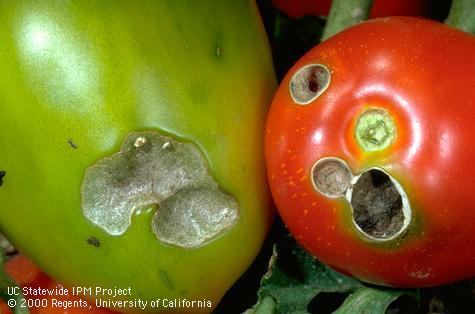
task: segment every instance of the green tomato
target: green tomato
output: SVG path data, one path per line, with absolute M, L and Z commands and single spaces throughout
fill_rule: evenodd
M 227 290 L 248 267 L 260 249 L 271 222 L 273 214 L 265 178 L 262 147 L 265 113 L 276 86 L 269 48 L 254 1 L 32 1 L 5 1 L 0 3 L 0 115 L 2 119 L 0 138 L 0 170 L 3 177 L 0 189 L 0 228 L 14 244 L 53 277 L 67 286 L 93 288 L 89 298 L 108 300 L 162 300 L 149 310 L 212 311 Z M 183 308 L 164 308 L 164 299 L 205 301 L 205 307 Z M 131 294 L 113 297 L 96 293 L 95 288 L 130 289 Z M 126 306 L 120 311 L 137 312 L 136 306 Z

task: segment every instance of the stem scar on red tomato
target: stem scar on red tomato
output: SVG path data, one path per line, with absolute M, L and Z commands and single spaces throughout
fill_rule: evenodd
M 475 112 L 472 107 L 475 91 L 469 86 L 475 86 L 475 40 L 473 36 L 433 21 L 406 17 L 391 17 L 370 20 L 350 28 L 321 43 L 300 59 L 284 78 L 275 96 L 267 118 L 265 145 L 269 182 L 276 205 L 288 229 L 305 249 L 326 264 L 365 281 L 384 285 L 410 287 L 433 286 L 473 277 L 475 273 L 475 195 L 471 181 L 475 176 L 475 147 L 473 143 Z

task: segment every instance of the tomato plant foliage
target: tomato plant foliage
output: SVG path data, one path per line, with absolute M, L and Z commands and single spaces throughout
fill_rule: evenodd
M 268 271 L 262 278 L 259 294 L 259 300 L 252 310 L 248 310 L 248 314 L 268 313 L 272 312 L 285 314 L 289 313 L 303 313 L 335 310 L 335 313 L 354 313 L 365 310 L 369 313 L 384 313 L 391 303 L 401 296 L 406 295 L 414 299 L 418 297 L 417 291 L 397 289 L 384 289 L 376 288 L 344 275 L 320 263 L 302 249 L 289 234 L 279 240 L 274 247 Z M 328 304 L 327 300 L 317 300 L 321 295 L 324 299 L 327 294 L 341 295 L 340 304 Z

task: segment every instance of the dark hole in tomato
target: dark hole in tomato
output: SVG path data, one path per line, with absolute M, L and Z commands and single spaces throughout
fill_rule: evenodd
M 308 88 L 311 92 L 316 93 L 319 91 L 320 87 L 320 83 L 317 75 L 315 74 L 317 73 L 311 73 L 313 74 L 309 76 L 308 81 Z
M 375 169 L 370 169 L 362 174 L 353 187 L 353 191 L 351 199 L 351 203 L 353 210 L 353 218 L 355 222 L 364 233 L 373 238 L 382 239 L 390 237 L 396 234 L 402 229 L 404 222 L 404 217 L 402 197 L 388 175 L 383 171 Z

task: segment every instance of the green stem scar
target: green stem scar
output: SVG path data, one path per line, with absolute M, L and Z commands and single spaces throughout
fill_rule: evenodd
M 359 145 L 366 151 L 378 151 L 383 150 L 390 146 L 393 143 L 397 136 L 397 130 L 393 119 L 386 110 L 377 108 L 366 110 L 358 119 L 356 125 L 354 134 Z

